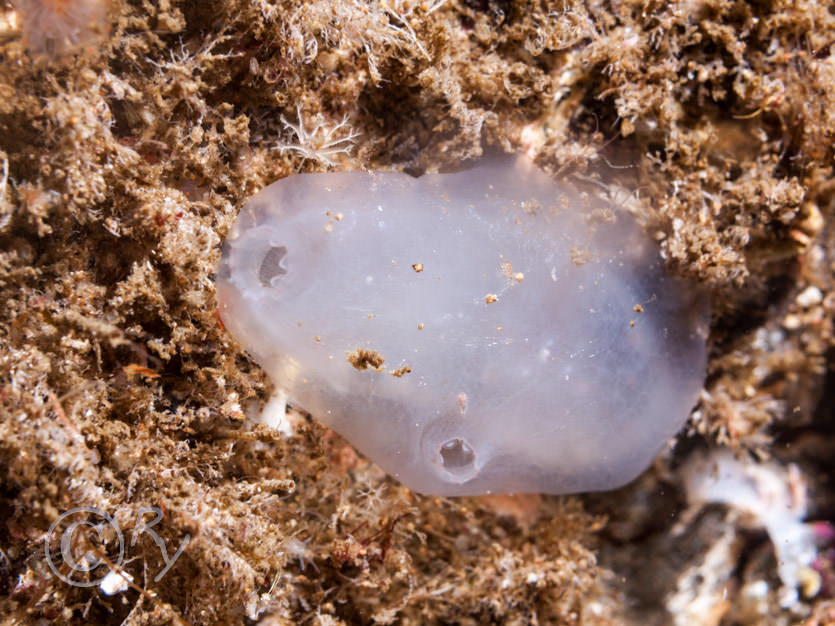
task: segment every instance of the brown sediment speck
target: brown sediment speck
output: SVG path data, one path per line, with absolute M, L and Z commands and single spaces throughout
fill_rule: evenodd
M 522 202 L 521 207 L 525 213 L 529 215 L 534 216 L 542 209 L 542 205 L 535 197 L 530 199 Z
M 382 365 L 385 360 L 376 350 L 358 348 L 353 352 L 347 354 L 347 360 L 357 370 L 375 369 L 377 371 L 382 371 Z
M 488 304 L 498 301 L 498 296 L 495 294 L 488 294 L 485 298 L 485 302 Z
M 642 305 L 640 304 L 635 304 L 633 307 L 633 311 L 638 313 L 642 313 L 644 310 Z
M 589 223 L 613 223 L 617 221 L 617 217 L 614 211 L 608 207 L 600 207 L 592 210 L 588 219 Z
M 421 263 L 414 263 L 416 264 L 412 264 L 412 268 L 415 272 L 419 273 L 423 271 L 425 266 Z
M 394 370 L 389 373 L 396 378 L 400 378 L 404 375 L 411 372 L 411 368 L 408 365 L 404 365 Z
M 590 261 L 591 259 L 591 255 L 589 251 L 575 246 L 571 248 L 569 252 L 571 261 L 576 265 L 581 266 Z

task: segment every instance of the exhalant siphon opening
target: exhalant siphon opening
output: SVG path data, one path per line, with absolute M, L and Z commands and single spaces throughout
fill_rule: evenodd
M 476 464 L 476 453 L 470 444 L 465 440 L 461 438 L 453 438 L 440 445 L 439 452 L 443 468 L 456 480 L 462 482 L 469 480 L 477 473 Z

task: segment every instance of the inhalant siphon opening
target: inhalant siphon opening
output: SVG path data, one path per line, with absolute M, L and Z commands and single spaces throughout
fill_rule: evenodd
M 452 414 L 429 422 L 424 428 L 420 444 L 422 455 L 427 465 L 440 480 L 449 484 L 464 484 L 476 478 L 482 470 L 486 459 L 485 450 L 481 450 L 481 454 L 477 453 L 476 448 L 463 434 L 468 432 L 456 406 Z
M 258 279 L 264 288 L 273 286 L 273 280 L 278 276 L 287 274 L 287 270 L 284 265 L 284 261 L 288 249 L 284 246 L 273 246 L 268 250 L 261 263 L 258 269 Z

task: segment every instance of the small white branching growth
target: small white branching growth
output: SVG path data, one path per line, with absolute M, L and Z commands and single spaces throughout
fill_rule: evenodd
M 181 38 L 178 48 L 173 46 L 168 51 L 170 60 L 163 59 L 159 60 L 148 58 L 147 62 L 157 70 L 151 78 L 155 88 L 160 90 L 166 97 L 181 98 L 191 109 L 199 114 L 198 126 L 202 124 L 203 118 L 208 114 L 205 99 L 199 95 L 209 89 L 203 78 L 206 69 L 211 67 L 219 61 L 242 56 L 243 52 L 220 51 L 221 46 L 231 39 L 230 35 L 222 32 L 211 36 L 199 43 L 199 47 L 193 44 L 184 44 Z
M 300 571 L 304 572 L 308 564 L 319 574 L 319 569 L 315 561 L 316 553 L 310 546 L 312 537 L 302 541 L 294 536 L 290 536 L 285 538 L 282 544 L 289 555 L 298 558 Z
M 329 127 L 324 123 L 318 120 L 311 130 L 305 129 L 301 110 L 301 105 L 297 105 L 297 113 L 298 123 L 289 122 L 282 114 L 280 118 L 286 129 L 292 131 L 295 136 L 296 143 L 281 143 L 274 147 L 283 153 L 289 151 L 295 152 L 305 159 L 310 159 L 328 167 L 336 165 L 335 157 L 342 154 L 349 155 L 359 133 L 349 126 L 346 115 L 338 124 Z
M 155 61 L 149 58 L 148 62 L 160 70 L 163 76 L 171 72 L 177 72 L 188 78 L 193 78 L 216 61 L 243 56 L 243 52 L 214 52 L 219 46 L 232 38 L 229 34 L 222 33 L 206 39 L 202 44 L 199 49 L 193 52 L 179 39 L 179 51 L 173 46 L 169 51 L 171 61 Z
M 410 23 L 406 19 L 412 11 L 411 7 L 402 15 L 386 5 L 382 4 L 383 9 L 387 15 L 402 23 L 403 27 L 399 27 L 395 24 L 390 22 L 388 26 L 389 30 L 406 41 L 411 44 L 427 59 L 431 58 L 425 48 L 423 47 Z

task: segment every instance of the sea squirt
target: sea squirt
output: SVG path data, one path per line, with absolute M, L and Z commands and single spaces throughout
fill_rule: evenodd
M 550 178 L 525 159 L 504 157 L 487 160 L 465 171 L 414 178 L 402 173 L 358 171 L 293 175 L 268 186 L 245 204 L 225 243 L 217 279 L 219 310 L 224 324 L 296 404 L 335 430 L 405 485 L 422 493 L 453 496 L 506 492 L 565 493 L 616 488 L 635 478 L 684 423 L 702 387 L 706 363 L 707 298 L 699 287 L 666 274 L 655 245 L 624 210 Z

